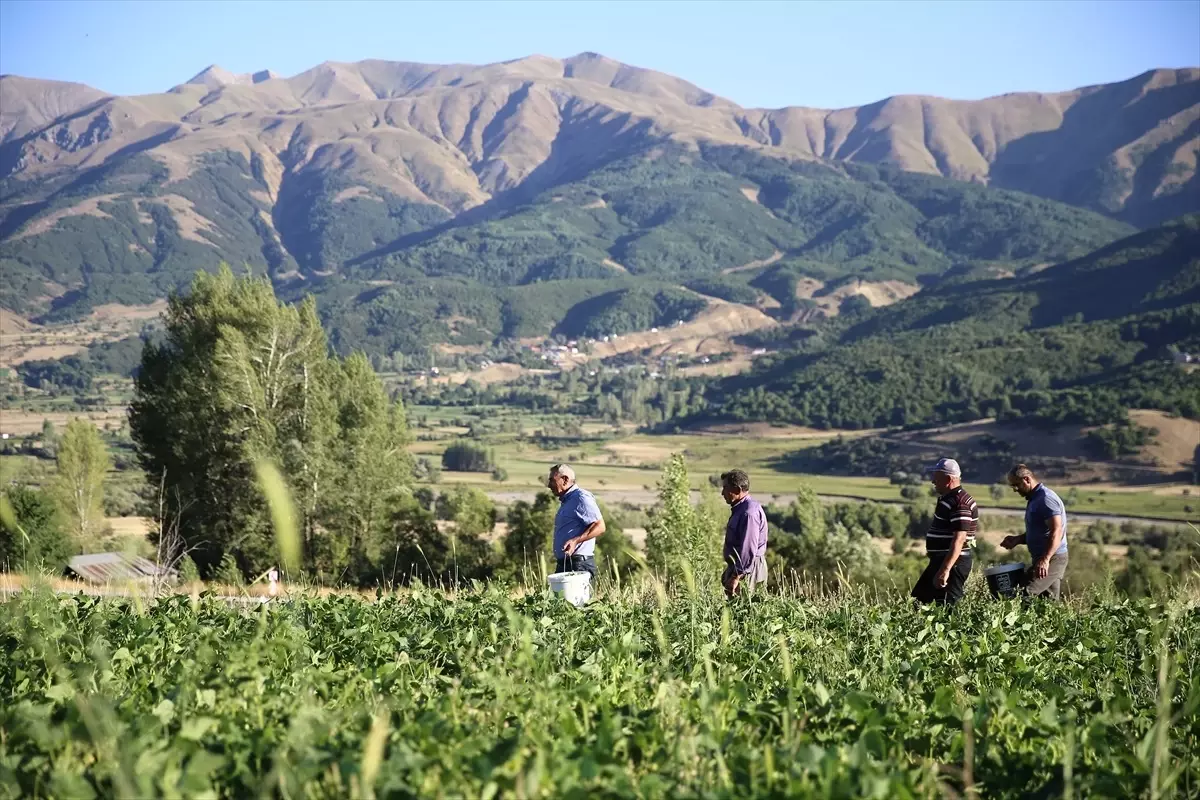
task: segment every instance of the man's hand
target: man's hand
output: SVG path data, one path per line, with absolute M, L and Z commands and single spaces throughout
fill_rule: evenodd
M 568 557 L 573 555 L 575 549 L 579 546 L 580 542 L 575 537 L 566 541 L 563 546 L 563 552 L 564 556 Z
M 1048 574 L 1049 560 L 1048 558 L 1043 558 L 1038 560 L 1034 563 L 1033 568 L 1037 578 L 1040 579 L 1046 578 Z
M 741 576 L 735 573 L 730 579 L 727 588 L 727 593 L 729 597 L 736 596 L 741 580 Z
M 947 585 L 950 572 L 950 568 L 942 568 L 937 574 L 935 578 L 935 583 L 938 588 L 945 588 Z
M 1010 550 L 1022 543 L 1021 539 L 1022 537 L 1018 535 L 1008 535 L 1000 542 L 1000 546 L 1005 549 Z

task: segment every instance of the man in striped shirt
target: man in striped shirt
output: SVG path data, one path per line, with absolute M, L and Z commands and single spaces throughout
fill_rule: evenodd
M 926 548 L 928 563 L 912 592 L 912 597 L 923 603 L 955 604 L 962 598 L 973 560 L 971 549 L 974 545 L 978 524 L 978 508 L 976 502 L 961 486 L 961 469 L 955 460 L 944 457 L 926 471 L 939 495 L 933 518 L 926 536 Z

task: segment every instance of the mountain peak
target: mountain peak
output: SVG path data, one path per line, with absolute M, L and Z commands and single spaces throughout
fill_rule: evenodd
M 239 74 L 233 73 L 213 63 L 184 83 L 187 85 L 201 85 L 213 90 L 230 85 L 252 85 L 276 78 L 278 76 L 270 70 L 262 70 L 252 73 L 245 73 Z

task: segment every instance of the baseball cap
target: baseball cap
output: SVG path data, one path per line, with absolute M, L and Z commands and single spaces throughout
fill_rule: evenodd
M 935 464 L 925 469 L 925 474 L 931 474 L 937 472 L 941 472 L 954 477 L 961 477 L 961 470 L 957 461 L 949 458 L 941 458 Z

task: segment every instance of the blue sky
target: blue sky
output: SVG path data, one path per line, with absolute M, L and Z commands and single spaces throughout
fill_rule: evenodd
M 214 62 L 237 73 L 269 68 L 288 77 L 327 60 L 350 61 L 372 58 L 437 63 L 487 63 L 538 53 L 560 58 L 590 50 L 630 63 L 677 75 L 745 106 L 801 105 L 830 108 L 864 104 L 893 94 L 914 93 L 969 99 L 1022 90 L 1054 91 L 1128 78 L 1153 67 L 1200 66 L 1200 0 L 943 1 L 739 2 L 581 2 L 325 2 L 152 2 L 0 0 L 0 73 L 82 82 L 116 94 L 162 92 Z

